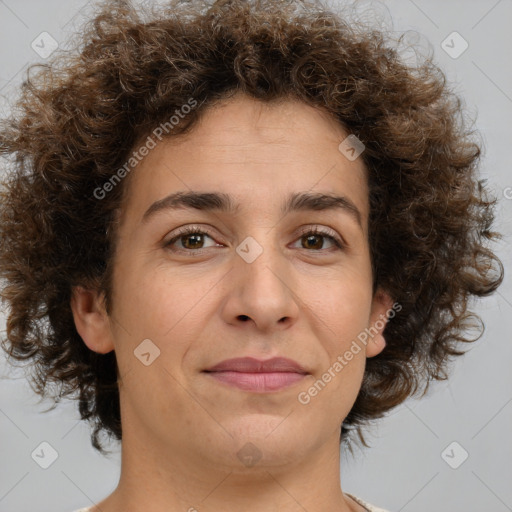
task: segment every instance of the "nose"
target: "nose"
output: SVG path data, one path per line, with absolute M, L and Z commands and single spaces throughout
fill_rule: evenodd
M 223 306 L 222 314 L 225 321 L 232 325 L 252 327 L 264 332 L 287 329 L 297 321 L 300 308 L 300 302 L 294 290 L 294 278 L 290 264 L 284 254 L 275 247 L 271 241 L 272 233 L 259 236 L 258 240 L 266 239 L 264 243 L 257 243 L 255 239 L 249 240 L 248 245 L 241 245 L 234 261 L 234 268 L 229 274 L 230 283 L 226 300 Z M 263 250 L 252 262 L 250 258 L 245 258 L 243 250 L 249 247 L 249 251 L 256 250 L 256 243 Z

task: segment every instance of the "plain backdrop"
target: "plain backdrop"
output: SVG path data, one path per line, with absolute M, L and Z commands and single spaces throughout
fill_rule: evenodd
M 434 384 L 426 397 L 420 400 L 409 400 L 375 425 L 368 437 L 371 449 L 357 450 L 354 457 L 343 456 L 341 467 L 343 490 L 394 512 L 501 512 L 512 511 L 512 371 L 512 346 L 510 335 L 512 324 L 512 282 L 507 272 L 504 283 L 495 295 L 475 304 L 474 309 L 482 318 L 486 327 L 484 335 L 453 367 L 450 381 Z M 512 234 L 512 175 L 511 171 L 512 63 L 512 0 L 394 0 L 383 3 L 357 2 L 367 16 L 391 25 L 397 33 L 406 32 L 408 40 L 417 43 L 419 49 L 431 47 L 437 62 L 445 72 L 453 89 L 463 96 L 468 116 L 475 118 L 484 143 L 481 171 L 499 200 L 495 229 L 503 233 L 503 240 L 494 247 L 506 268 L 511 268 L 510 238 Z M 106 458 L 96 453 L 90 444 L 90 427 L 79 421 L 75 403 L 65 401 L 50 413 L 44 413 L 50 402 L 39 403 L 21 371 L 8 368 L 2 351 L 0 360 L 0 512 L 65 512 L 100 501 L 115 488 L 119 477 L 120 447 L 111 444 L 112 455 Z M 14 97 L 29 64 L 46 60 L 30 46 L 46 31 L 61 46 L 91 11 L 92 4 L 83 0 L 0 0 L 0 115 L 8 113 L 7 100 Z M 49 443 L 57 453 L 56 461 L 45 470 L 30 455 L 44 442 Z M 4 317 L 0 316 L 1 330 L 5 330 Z M 414 58 L 414 53 L 406 53 L 403 58 Z

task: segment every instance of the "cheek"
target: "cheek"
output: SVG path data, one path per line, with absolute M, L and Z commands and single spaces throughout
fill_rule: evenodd
M 318 324 L 325 332 L 322 338 L 328 340 L 325 348 L 332 359 L 343 353 L 351 343 L 368 325 L 371 309 L 371 283 L 363 278 L 355 280 L 343 279 L 331 281 L 312 297 L 310 290 L 308 294 L 308 308 L 313 312 Z
M 312 431 L 323 429 L 330 432 L 337 430 L 352 408 L 356 400 L 360 390 L 364 374 L 365 364 L 365 357 L 363 349 L 356 353 L 350 351 L 342 350 L 339 345 L 333 352 L 330 362 L 317 374 L 308 387 L 304 388 L 297 397 L 299 411 L 303 411 L 305 422 L 309 424 Z M 351 355 L 347 358 L 348 351 Z
M 120 321 L 124 321 L 126 330 L 139 336 L 148 337 L 152 336 L 163 341 L 173 332 L 181 329 L 190 322 L 191 318 L 197 317 L 196 310 L 200 310 L 203 306 L 205 297 L 217 281 L 211 276 L 200 277 L 161 266 L 145 266 L 143 262 L 139 262 L 135 260 L 120 264 L 116 271 L 116 277 L 114 302 L 116 306 L 116 315 Z
M 118 288 L 118 307 L 114 314 L 116 333 L 116 355 L 123 380 L 124 399 L 134 403 L 133 409 L 144 411 L 159 410 L 159 414 L 183 414 L 192 406 L 190 398 L 183 390 L 182 362 L 188 350 L 197 338 L 206 318 L 204 308 L 207 301 L 203 300 L 207 292 L 207 285 L 203 287 L 192 281 L 174 276 L 172 280 L 167 276 L 154 271 L 146 273 L 140 271 L 136 274 L 127 274 L 127 278 Z M 161 392 L 154 390 L 166 390 Z
M 205 327 L 214 310 L 212 289 L 218 281 L 218 279 L 183 276 L 175 273 L 172 277 L 163 272 L 153 272 L 145 275 L 145 279 L 139 279 L 135 284 L 136 293 L 132 294 L 119 313 L 121 322 L 127 326 L 126 330 L 118 330 L 118 341 L 116 349 L 120 350 L 120 366 L 122 370 L 127 371 L 134 367 L 138 373 L 152 368 L 142 368 L 134 357 L 134 351 L 143 352 L 138 348 L 143 341 L 148 339 L 156 346 L 148 345 L 157 355 L 154 367 L 163 367 L 176 379 L 180 382 L 184 379 L 183 372 L 186 364 L 187 354 L 192 354 L 197 343 L 204 335 Z M 174 389 L 179 385 L 173 378 L 166 382 L 167 373 L 159 371 L 157 375 L 150 375 L 154 379 L 160 379 L 156 389 Z
M 219 278 L 210 276 L 185 276 L 175 274 L 171 276 L 167 273 L 155 274 L 152 279 L 140 285 L 145 288 L 140 295 L 140 306 L 146 313 L 145 321 L 156 337 L 167 343 L 171 341 L 180 343 L 183 338 L 194 338 L 194 334 L 201 331 L 202 327 L 211 315 L 211 302 L 215 295 L 211 292 Z
M 366 361 L 365 347 L 358 338 L 367 326 L 370 313 L 371 286 L 363 280 L 354 281 L 341 279 L 321 287 L 321 292 L 309 297 L 307 308 L 311 311 L 317 338 L 322 347 L 323 354 L 322 363 L 314 379 L 299 400 L 300 404 L 311 403 L 311 411 L 316 410 L 320 416 L 332 414 L 335 427 L 337 421 L 344 418 L 354 403 L 361 385 Z

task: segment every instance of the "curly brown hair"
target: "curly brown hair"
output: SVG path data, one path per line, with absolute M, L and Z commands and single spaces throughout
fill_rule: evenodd
M 487 245 L 501 235 L 491 231 L 496 200 L 490 197 L 483 181 L 476 178 L 481 148 L 464 119 L 462 100 L 450 90 L 443 72 L 428 57 L 413 67 L 403 61 L 393 40 L 385 33 L 344 18 L 315 1 L 252 0 L 176 1 L 147 13 L 124 2 L 105 2 L 81 30 L 75 52 L 57 52 L 48 64 L 31 66 L 12 114 L 1 125 L 0 154 L 11 158 L 1 191 L 0 222 L 0 277 L 3 281 L 1 298 L 9 306 L 3 347 L 14 360 L 30 360 L 32 386 L 43 397 L 50 383 L 60 386 L 51 398 L 78 393 L 80 416 L 95 424 L 91 437 L 94 448 L 104 452 L 98 436 L 103 432 L 119 440 L 122 436 L 115 352 L 100 355 L 88 349 L 76 330 L 70 304 L 72 286 L 97 287 L 105 296 L 107 312 L 111 312 L 112 272 L 116 243 L 115 219 L 127 189 L 128 177 L 99 200 L 96 193 L 127 160 L 136 145 L 192 97 L 198 104 L 166 137 L 190 132 L 202 113 L 216 102 L 241 92 L 267 103 L 291 97 L 328 112 L 366 145 L 362 157 L 368 172 L 370 209 L 369 232 L 374 288 L 381 287 L 402 306 L 385 328 L 386 347 L 378 356 L 368 359 L 359 396 L 341 428 L 341 441 L 353 429 L 366 447 L 362 428 L 422 389 L 426 393 L 430 380 L 445 380 L 451 356 L 463 355 L 460 344 L 474 341 L 466 330 L 477 320 L 481 336 L 484 327 L 478 316 L 468 310 L 470 298 L 491 295 L 503 281 L 503 265 Z

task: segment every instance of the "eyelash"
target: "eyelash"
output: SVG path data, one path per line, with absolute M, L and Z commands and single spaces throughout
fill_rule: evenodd
M 189 255 L 193 253 L 201 256 L 202 252 L 213 247 L 209 247 L 200 249 L 171 249 L 170 246 L 183 237 L 194 234 L 201 235 L 206 235 L 213 239 L 214 238 L 210 232 L 201 228 L 194 226 L 189 226 L 181 230 L 171 239 L 164 244 L 164 248 L 177 253 L 185 253 Z M 343 250 L 346 248 L 346 244 L 332 234 L 334 232 L 318 228 L 317 226 L 307 229 L 300 233 L 299 238 L 301 238 L 307 235 L 320 235 L 331 240 L 334 244 L 337 250 Z M 321 252 L 326 250 L 312 250 L 304 249 L 309 252 Z

